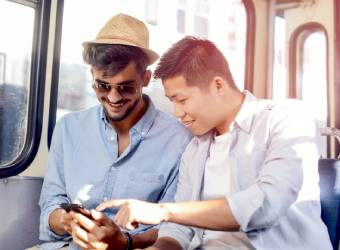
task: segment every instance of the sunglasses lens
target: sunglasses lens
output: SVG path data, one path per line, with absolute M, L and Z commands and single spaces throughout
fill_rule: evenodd
M 106 92 L 110 92 L 113 87 L 121 96 L 128 97 L 130 97 L 135 95 L 137 91 L 135 87 L 134 86 L 126 85 L 121 85 L 113 86 L 109 84 L 100 82 L 101 81 L 95 81 L 93 84 L 93 85 L 98 91 L 108 93 Z
M 127 97 L 132 96 L 136 93 L 136 88 L 133 86 L 123 85 L 119 85 L 121 86 L 117 86 L 117 89 L 119 93 L 123 96 Z
M 100 91 L 104 91 L 102 92 L 106 91 L 110 91 L 111 90 L 111 86 L 108 84 L 103 83 L 96 81 L 94 84 L 94 86 Z

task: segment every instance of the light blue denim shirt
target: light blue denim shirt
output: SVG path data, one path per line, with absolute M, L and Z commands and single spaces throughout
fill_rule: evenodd
M 79 202 L 87 208 L 92 209 L 102 202 L 110 199 L 131 198 L 154 202 L 160 201 L 164 202 L 172 200 L 176 190 L 179 164 L 182 153 L 191 138 L 190 132 L 173 117 L 160 111 L 156 110 L 152 102 L 148 97 L 144 96 L 148 102 L 148 107 L 146 113 L 130 130 L 130 144 L 122 155 L 118 156 L 117 134 L 110 124 L 106 121 L 103 109 L 101 105 L 85 110 L 69 114 L 60 119 L 54 130 L 45 177 L 40 200 L 41 213 L 40 224 L 40 239 L 49 242 L 42 244 L 41 249 L 57 249 L 64 245 L 66 241 L 71 240 L 69 235 L 61 236 L 54 233 L 49 226 L 48 219 L 51 212 L 64 202 Z M 113 218 L 117 210 L 112 209 L 105 212 L 109 217 Z M 69 249 L 79 249 L 75 244 L 71 243 Z

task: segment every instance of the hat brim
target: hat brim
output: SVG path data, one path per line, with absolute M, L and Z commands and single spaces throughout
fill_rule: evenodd
M 130 42 L 125 40 L 117 39 L 98 39 L 91 41 L 87 41 L 82 43 L 83 47 L 90 44 L 112 44 L 133 46 L 139 48 L 144 51 L 148 58 L 148 65 L 150 65 L 154 63 L 159 57 L 159 55 L 155 52 L 149 49 Z

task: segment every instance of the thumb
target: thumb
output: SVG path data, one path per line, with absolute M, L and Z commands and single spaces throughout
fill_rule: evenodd
M 120 229 L 113 221 L 113 220 L 108 217 L 103 213 L 93 209 L 92 208 L 91 213 L 92 217 L 98 226 L 99 225 L 104 226 L 108 226 L 113 230 L 120 231 Z
M 105 214 L 94 209 L 91 209 L 91 215 L 94 220 L 98 222 L 102 225 L 105 225 L 108 218 L 107 218 Z
M 118 200 L 114 200 L 106 201 L 97 206 L 96 209 L 98 211 L 103 211 L 108 208 L 112 208 L 114 207 L 116 208 L 121 206 L 127 202 L 129 200 L 125 199 L 116 199 Z

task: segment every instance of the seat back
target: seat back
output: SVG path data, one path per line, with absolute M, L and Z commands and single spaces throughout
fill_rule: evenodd
M 319 162 L 320 189 L 321 211 L 321 216 L 328 229 L 328 230 L 333 247 L 333 249 L 338 250 L 339 245 L 340 227 L 340 164 L 340 160 L 334 159 L 320 159 Z
M 40 177 L 23 177 L 18 176 L 10 178 L 0 179 L 0 220 L 1 224 L 0 229 L 0 250 L 21 250 L 32 246 L 39 243 L 39 224 L 40 210 L 38 205 L 43 179 Z

